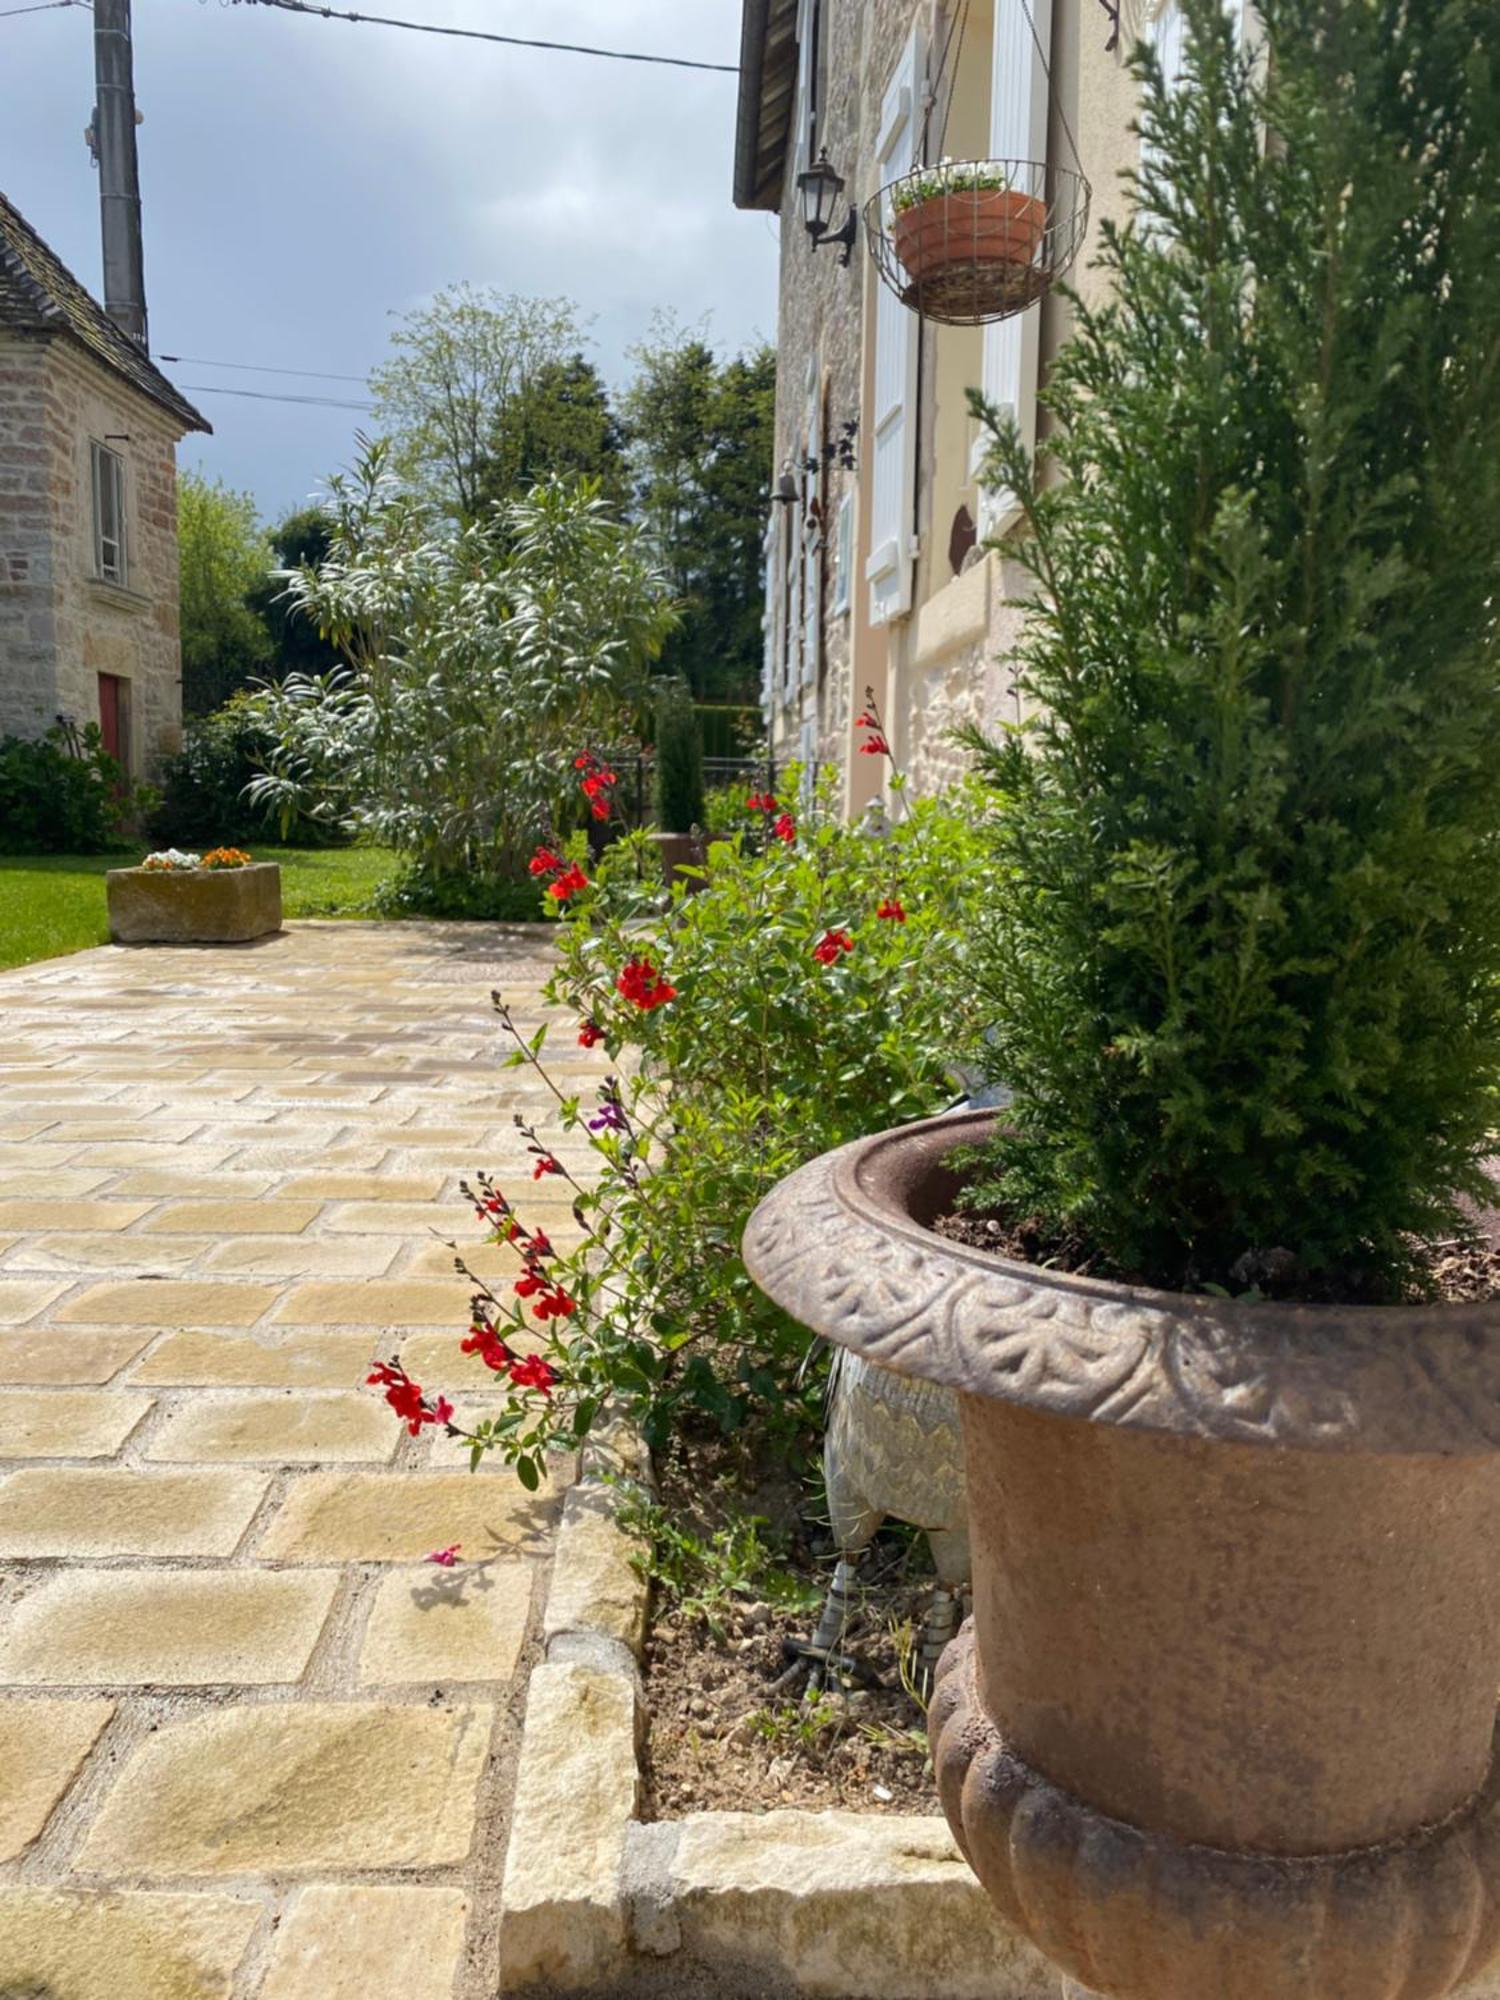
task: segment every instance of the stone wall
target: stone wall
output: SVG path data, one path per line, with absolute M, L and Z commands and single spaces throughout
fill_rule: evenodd
M 128 747 L 133 775 L 149 775 L 180 738 L 181 706 L 175 466 L 176 424 L 153 402 L 67 340 L 6 337 L 0 343 L 0 731 L 39 735 L 62 713 L 82 726 L 99 720 L 98 675 L 113 674 L 127 683 Z M 106 444 L 125 461 L 127 572 L 124 586 L 98 579 L 94 551 L 91 440 Z
M 50 722 L 57 706 L 54 668 L 56 613 L 51 519 L 48 501 L 48 449 L 45 418 L 47 351 L 46 343 L 0 332 L 0 734 L 37 734 Z

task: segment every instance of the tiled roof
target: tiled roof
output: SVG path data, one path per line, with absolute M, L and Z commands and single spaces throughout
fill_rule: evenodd
M 104 364 L 173 415 L 185 430 L 211 431 L 211 425 L 174 387 L 139 346 L 115 325 L 103 308 L 8 201 L 0 193 L 0 326 L 72 336 Z

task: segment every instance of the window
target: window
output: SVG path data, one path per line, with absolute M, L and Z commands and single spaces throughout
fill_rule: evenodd
M 94 441 L 91 445 L 95 573 L 99 578 L 123 586 L 127 579 L 125 488 L 124 459 L 104 445 Z
M 854 514 L 852 493 L 846 493 L 840 501 L 836 516 L 834 580 L 832 610 L 836 615 L 846 615 L 851 609 L 853 550 L 853 530 Z

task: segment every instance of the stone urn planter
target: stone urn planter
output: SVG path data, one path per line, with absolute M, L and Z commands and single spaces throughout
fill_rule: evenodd
M 253 863 L 239 868 L 148 869 L 137 867 L 109 870 L 105 878 L 111 940 L 124 944 L 156 943 L 207 944 L 247 942 L 282 929 L 280 867 L 272 863 Z
M 1019 1263 L 944 1240 L 929 1230 L 957 1185 L 944 1155 L 989 1135 L 991 1112 L 920 1123 L 842 1148 L 786 1179 L 751 1217 L 744 1256 L 765 1292 L 811 1328 L 885 1366 L 958 1391 L 967 1459 L 975 1616 L 945 1657 L 930 1720 L 939 1787 L 954 1836 L 1000 1910 L 1081 1987 L 1122 2000 L 1437 2000 L 1480 1972 L 1500 1948 L 1500 1772 L 1493 1759 L 1500 1643 L 1500 1313 L 1493 1304 L 1375 1309 L 1257 1305 L 1129 1288 Z

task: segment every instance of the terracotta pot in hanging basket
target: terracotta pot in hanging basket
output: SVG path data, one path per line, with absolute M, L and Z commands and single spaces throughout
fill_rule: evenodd
M 813 1329 L 878 1363 L 958 1390 L 966 1448 L 976 1615 L 946 1659 L 929 1720 L 943 1805 L 964 1852 L 999 1908 L 1073 1979 L 1123 2000 L 1442 2000 L 1500 1952 L 1500 1769 L 1493 1757 L 1500 1652 L 1500 1308 L 1488 1304 L 1368 1309 L 1250 1304 L 1108 1284 L 970 1249 L 932 1233 L 958 1186 L 945 1155 L 989 1136 L 992 1113 L 933 1120 L 840 1149 L 791 1175 L 755 1212 L 744 1240 L 747 1265 L 769 1295 Z
M 1009 267 L 1015 284 L 1034 264 L 1047 227 L 1047 205 L 1042 199 L 1007 188 L 938 194 L 896 213 L 891 229 L 895 251 L 913 282 L 925 281 L 956 265 L 981 264 Z

